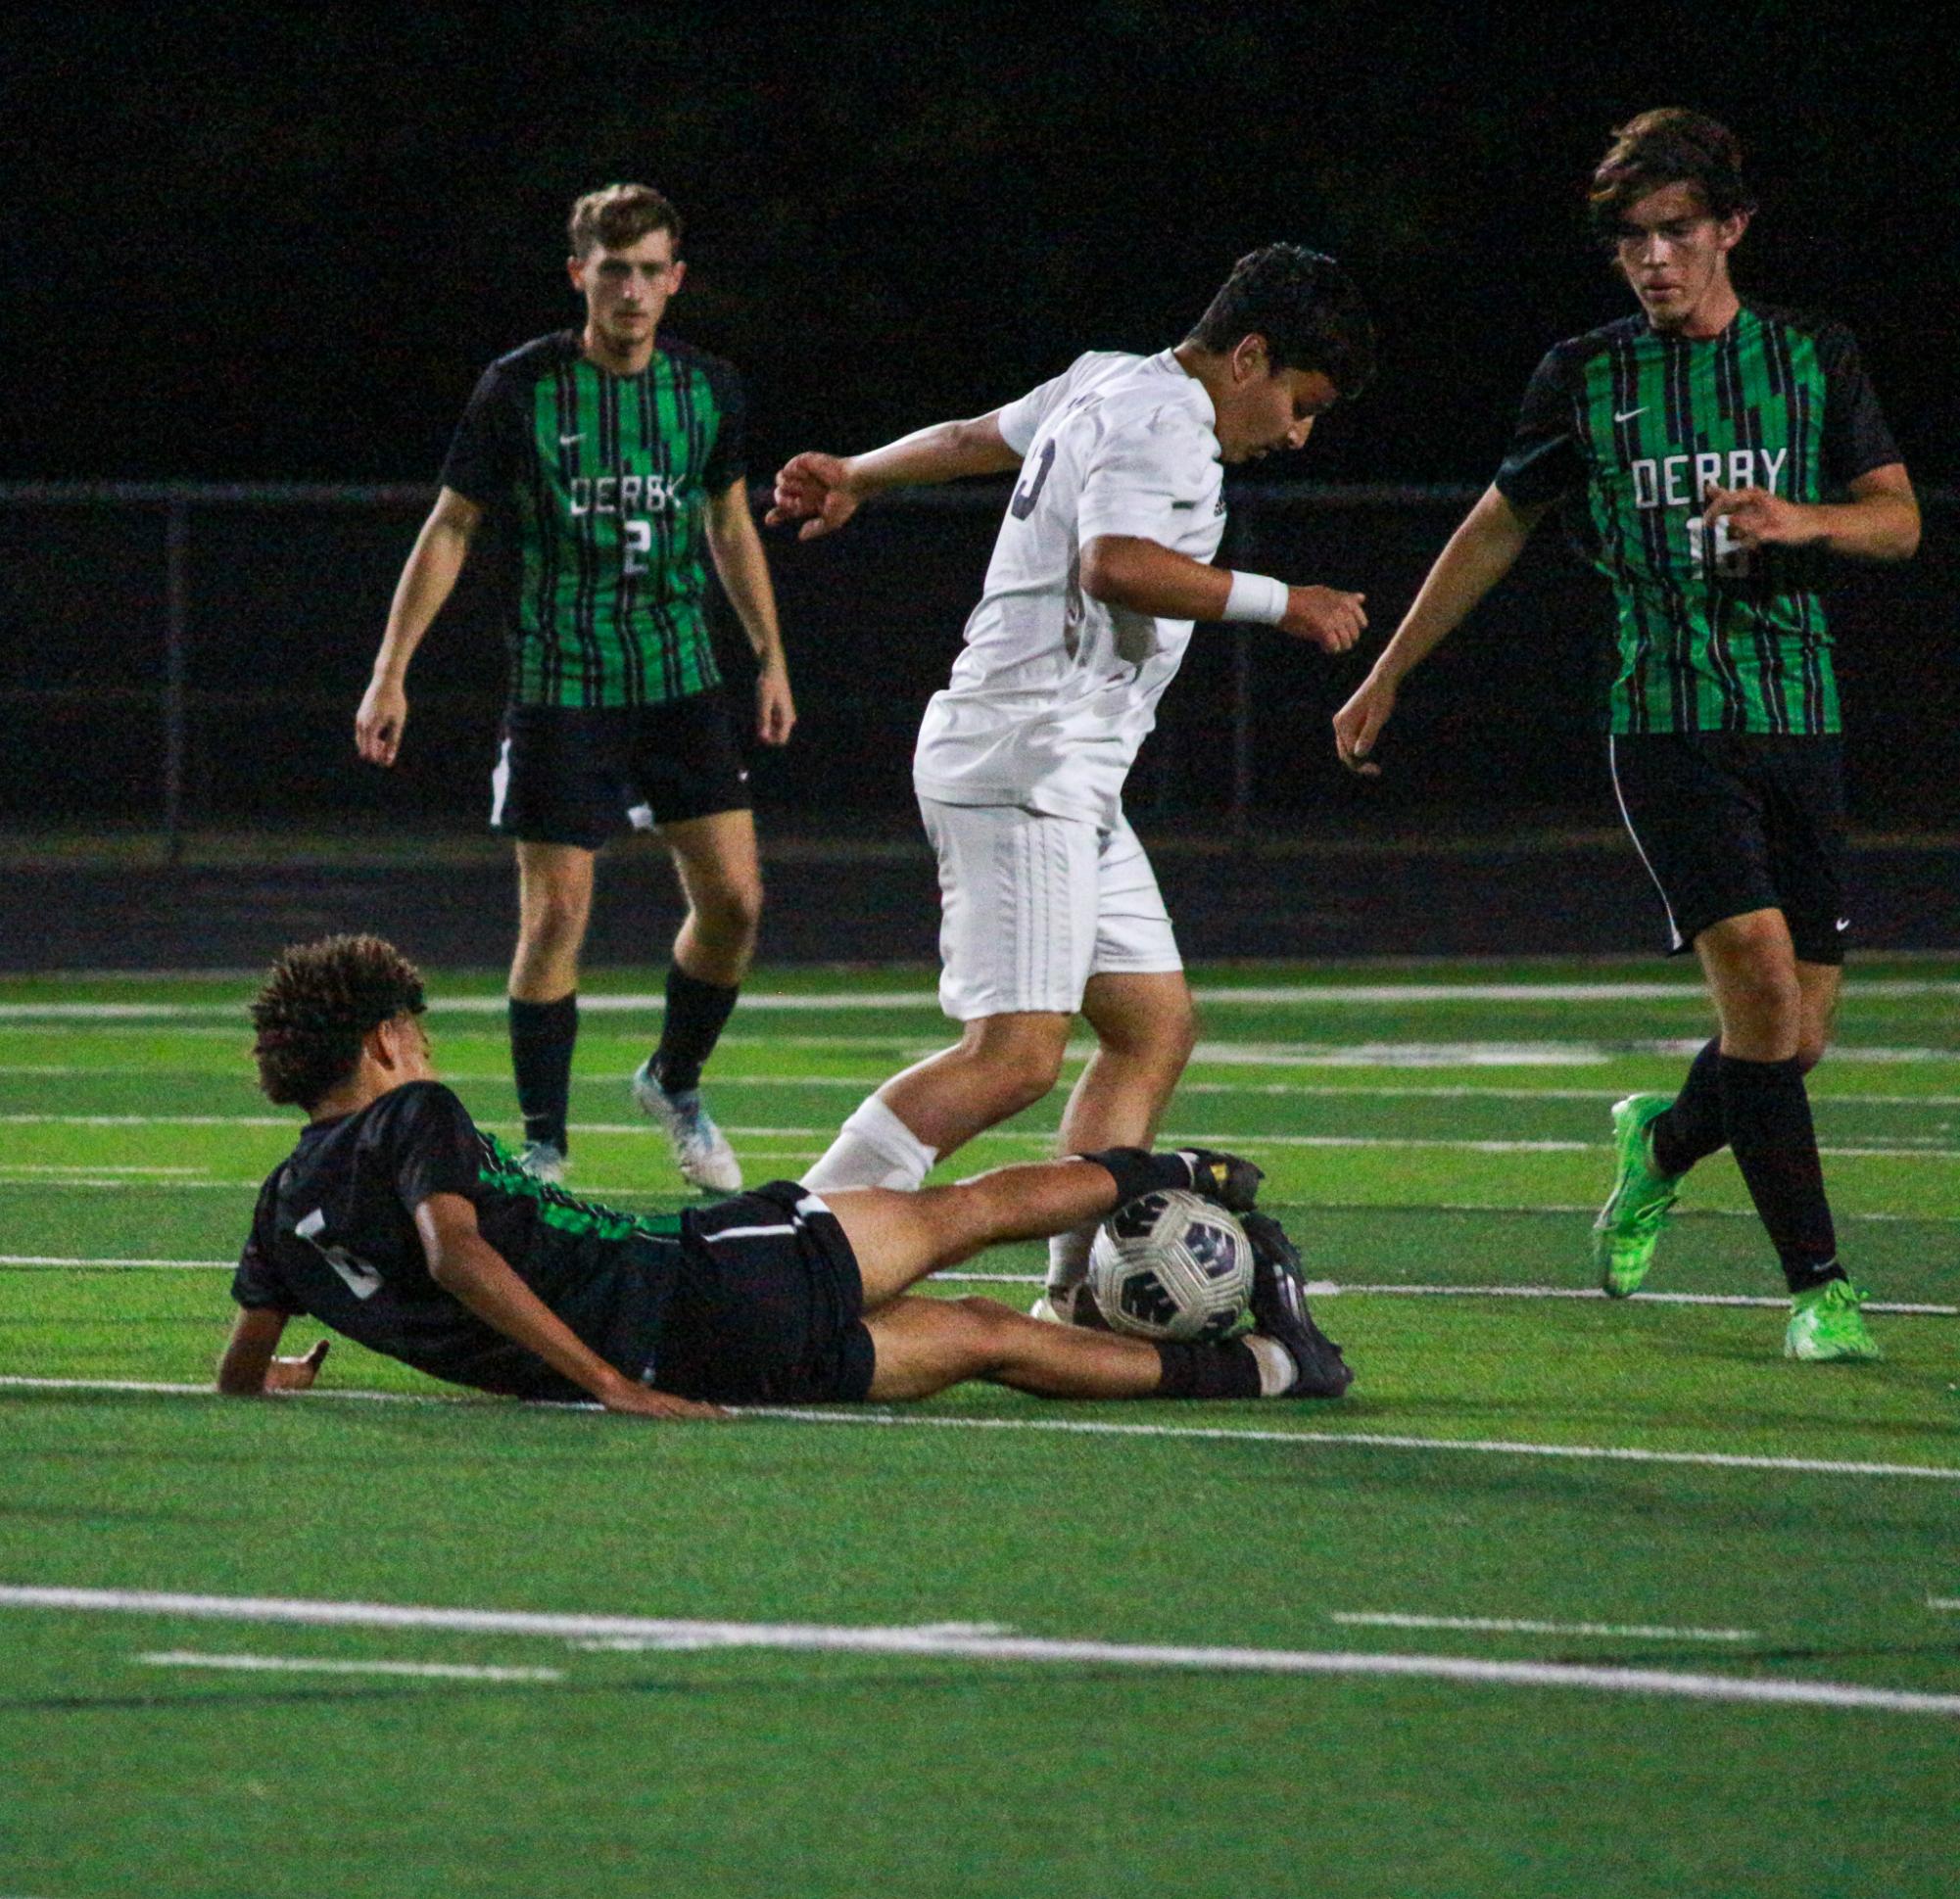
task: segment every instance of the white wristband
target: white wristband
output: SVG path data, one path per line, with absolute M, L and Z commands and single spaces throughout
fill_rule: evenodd
M 1274 578 L 1232 570 L 1230 591 L 1221 616 L 1225 621 L 1277 625 L 1284 619 L 1288 608 L 1290 590 L 1286 584 Z

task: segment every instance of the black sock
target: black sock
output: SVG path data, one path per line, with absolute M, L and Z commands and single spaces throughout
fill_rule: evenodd
M 1720 1039 L 1711 1039 L 1697 1054 L 1672 1106 L 1648 1125 L 1654 1164 L 1665 1175 L 1685 1174 L 1696 1163 L 1718 1151 L 1727 1139 L 1720 1082 Z
M 693 977 L 673 964 L 667 975 L 662 1038 L 650 1061 L 653 1076 L 665 1092 L 678 1093 L 698 1087 L 703 1065 L 712 1052 L 736 1003 L 740 987 L 711 983 Z
M 1220 1344 L 1160 1343 L 1156 1346 L 1162 1364 L 1161 1383 L 1155 1396 L 1170 1399 L 1257 1399 L 1263 1394 L 1259 1362 L 1243 1340 L 1232 1340 Z
M 1795 1059 L 1765 1064 L 1723 1055 L 1720 1060 L 1720 1084 L 1728 1142 L 1793 1293 L 1842 1275 L 1837 1264 L 1835 1228 L 1826 1194 L 1802 1068 Z
M 576 992 L 545 1004 L 509 998 L 509 1033 L 517 1093 L 527 1140 L 548 1142 L 568 1153 L 567 1117 L 570 1070 L 579 1021 Z
M 1167 1189 L 1190 1190 L 1191 1185 L 1190 1166 L 1174 1153 L 1158 1154 L 1142 1148 L 1126 1147 L 1083 1153 L 1077 1157 L 1093 1163 L 1111 1174 L 1117 1186 L 1119 1207 L 1146 1194 Z

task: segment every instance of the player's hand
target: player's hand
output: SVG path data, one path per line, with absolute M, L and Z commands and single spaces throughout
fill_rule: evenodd
M 1347 768 L 1361 776 L 1379 776 L 1380 766 L 1369 758 L 1375 743 L 1394 711 L 1397 695 L 1396 684 L 1371 674 L 1332 719 L 1338 756 Z
M 304 1356 L 272 1357 L 266 1368 L 263 1385 L 265 1392 L 302 1391 L 311 1388 L 314 1383 L 318 1369 L 329 1349 L 330 1341 L 322 1337 Z
M 833 532 L 846 523 L 858 509 L 860 498 L 851 487 L 847 459 L 816 451 L 804 451 L 788 461 L 775 477 L 773 503 L 764 518 L 769 526 L 801 521 L 798 539 L 805 541 Z
M 1758 487 L 1725 489 L 1710 483 L 1705 490 L 1702 518 L 1707 532 L 1712 535 L 1718 522 L 1727 521 L 1727 538 L 1732 546 L 1745 548 L 1765 546 L 1802 546 L 1817 538 L 1810 509 Z
M 730 1414 L 723 1407 L 683 1398 L 621 1379 L 617 1385 L 608 1389 L 600 1401 L 608 1412 L 667 1421 L 726 1419 Z
M 781 746 L 788 743 L 796 721 L 796 712 L 786 669 L 779 663 L 773 666 L 765 666 L 758 674 L 756 686 L 756 734 L 759 741 L 772 746 Z
M 378 679 L 371 681 L 358 710 L 355 725 L 357 748 L 361 759 L 385 767 L 395 763 L 407 715 L 407 700 L 401 685 Z
M 1278 623 L 1281 631 L 1314 644 L 1332 654 L 1350 649 L 1367 626 L 1363 594 L 1314 586 L 1290 588 L 1287 615 Z

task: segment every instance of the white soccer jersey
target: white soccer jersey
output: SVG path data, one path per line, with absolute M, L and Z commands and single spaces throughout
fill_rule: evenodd
M 1205 563 L 1213 558 L 1222 533 L 1224 509 L 1214 405 L 1205 390 L 1168 351 L 1152 356 L 1095 352 L 998 412 L 1002 438 L 1025 455 L 1022 471 L 948 686 L 929 702 L 915 754 L 914 781 L 920 795 L 950 804 L 1014 804 L 1048 815 L 1116 823 L 1124 780 L 1189 641 L 1193 624 L 1106 605 L 1083 594 L 1079 583 L 1080 547 L 1099 534 L 1145 538 Z

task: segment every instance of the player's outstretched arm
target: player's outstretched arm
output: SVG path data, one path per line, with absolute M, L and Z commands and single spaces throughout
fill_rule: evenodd
M 474 1207 L 460 1195 L 438 1192 L 419 1204 L 412 1214 L 432 1278 L 489 1325 L 531 1352 L 587 1392 L 608 1410 L 665 1419 L 707 1418 L 723 1416 L 721 1408 L 649 1389 L 629 1379 L 593 1352 L 537 1296 L 479 1232 Z
M 1904 464 L 1889 462 L 1850 481 L 1847 501 L 1832 503 L 1798 503 L 1760 488 L 1726 489 L 1711 485 L 1704 496 L 1703 519 L 1710 531 L 1725 521 L 1728 538 L 1736 546 L 1815 546 L 1840 557 L 1872 562 L 1904 561 L 1917 553 L 1921 531 L 1920 509 Z
M 405 685 L 408 665 L 428 628 L 454 588 L 484 511 L 478 504 L 445 486 L 420 532 L 400 578 L 370 681 L 355 718 L 357 748 L 363 760 L 383 766 L 392 766 L 399 751 L 407 714 Z
M 739 478 L 706 503 L 706 536 L 716 571 L 751 644 L 758 664 L 756 736 L 763 743 L 781 746 L 789 741 L 796 716 L 766 554 L 750 509 L 745 480 Z
M 1246 576 L 1194 560 L 1144 537 L 1098 534 L 1081 548 L 1080 581 L 1084 593 L 1103 603 L 1164 618 L 1214 621 L 1244 619 L 1270 625 L 1332 653 L 1351 648 L 1367 625 L 1362 594 L 1315 586 L 1292 587 L 1258 576 Z
M 284 1313 L 266 1309 L 246 1309 L 239 1313 L 216 1373 L 216 1390 L 227 1396 L 260 1396 L 273 1392 L 306 1390 L 312 1385 L 330 1343 L 322 1338 L 304 1355 L 280 1357 L 274 1355 L 287 1319 Z
M 770 526 L 799 522 L 798 539 L 811 540 L 846 524 L 866 497 L 898 486 L 938 483 L 968 476 L 1013 472 L 1021 466 L 1022 456 L 1007 445 L 998 428 L 998 410 L 975 418 L 931 425 L 863 454 L 845 457 L 810 451 L 793 456 L 777 474 L 772 506 L 764 519 Z
M 1481 497 L 1436 559 L 1402 623 L 1364 681 L 1332 720 L 1341 762 L 1362 775 L 1375 776 L 1380 770 L 1368 757 L 1393 712 L 1401 681 L 1450 635 L 1514 563 L 1546 510 L 1543 506 L 1518 507 L 1493 486 Z

